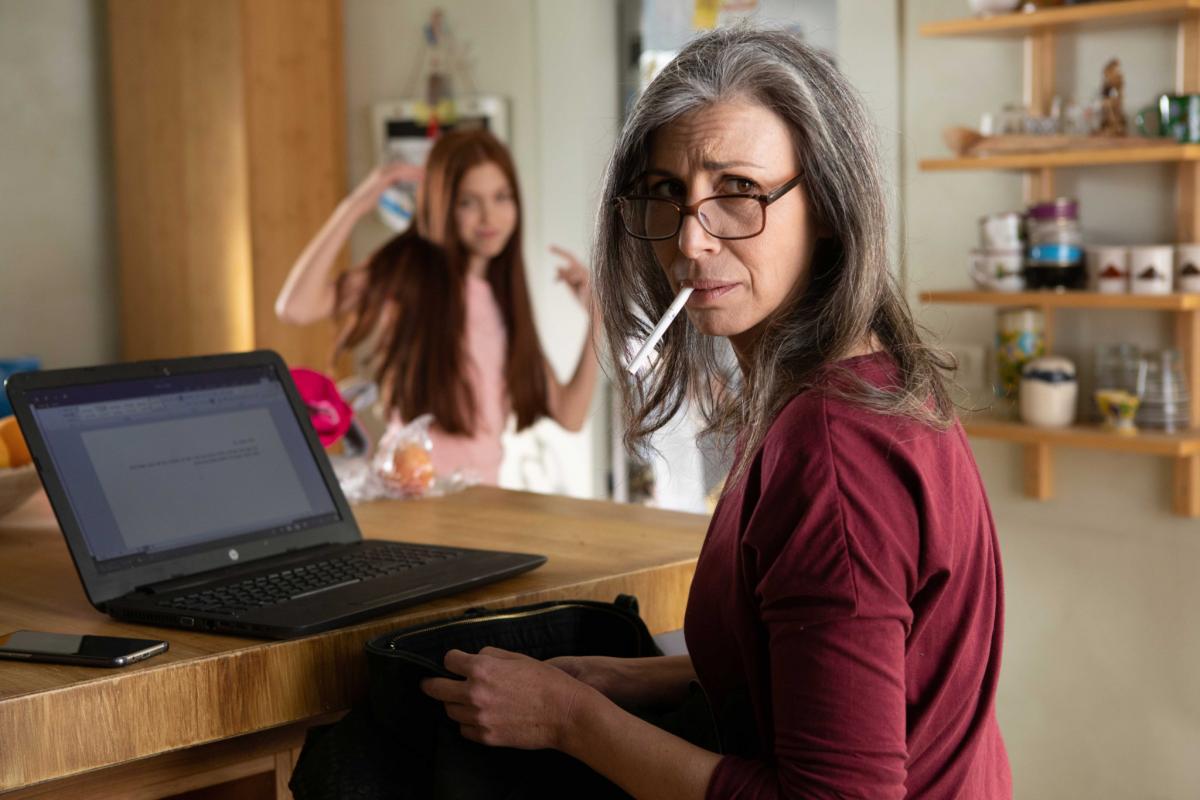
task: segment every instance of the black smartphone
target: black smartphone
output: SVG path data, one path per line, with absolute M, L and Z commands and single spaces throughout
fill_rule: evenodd
M 0 635 L 0 658 L 7 659 L 61 663 L 90 666 L 117 667 L 128 665 L 166 651 L 169 647 L 167 641 L 106 636 L 66 634 L 24 630 Z

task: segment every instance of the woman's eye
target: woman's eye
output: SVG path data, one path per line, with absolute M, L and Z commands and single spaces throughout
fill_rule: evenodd
M 684 187 L 678 181 L 670 180 L 665 180 L 652 183 L 649 188 L 649 194 L 656 197 L 679 198 L 685 195 Z
M 725 190 L 734 194 L 748 194 L 755 193 L 758 189 L 758 184 L 749 179 L 733 177 L 725 179 L 724 186 Z

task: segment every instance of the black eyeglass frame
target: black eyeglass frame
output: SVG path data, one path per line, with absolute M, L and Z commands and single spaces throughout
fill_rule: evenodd
M 664 241 L 678 236 L 686 216 L 695 216 L 706 233 L 715 238 L 728 241 L 748 239 L 758 236 L 766 229 L 766 208 L 797 186 L 801 182 L 802 173 L 799 173 L 788 182 L 765 194 L 721 194 L 705 197 L 690 205 L 685 205 L 665 197 L 646 195 L 622 195 L 613 200 L 621 221 L 622 227 L 629 236 L 645 241 Z M 721 199 L 751 199 L 759 202 L 762 210 L 760 228 L 753 233 L 739 236 L 721 236 L 709 230 L 698 213 L 699 207 L 706 202 Z M 660 236 L 650 236 L 638 234 L 630 230 L 621 211 L 625 203 L 639 200 L 663 202 L 673 205 L 679 213 L 677 225 L 672 233 Z

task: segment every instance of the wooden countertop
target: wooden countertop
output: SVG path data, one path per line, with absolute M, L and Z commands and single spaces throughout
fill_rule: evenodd
M 61 534 L 43 494 L 0 521 L 0 633 L 22 628 L 62 632 L 168 639 L 170 651 L 145 662 L 118 670 L 0 661 L 0 792 L 323 715 L 349 707 L 366 686 L 362 643 L 393 628 L 455 615 L 472 606 L 500 607 L 564 598 L 610 600 L 621 592 L 637 595 L 647 624 L 654 633 L 680 628 L 694 566 L 708 521 L 702 516 L 609 503 L 477 487 L 447 498 L 361 505 L 353 510 L 366 537 L 543 553 L 549 563 L 529 573 L 353 626 L 290 641 L 265 641 L 122 623 L 97 611 L 88 603 Z

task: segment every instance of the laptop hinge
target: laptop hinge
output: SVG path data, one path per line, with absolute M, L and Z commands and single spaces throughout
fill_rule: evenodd
M 268 568 L 296 560 L 310 560 L 313 555 L 324 549 L 337 548 L 345 545 L 324 543 L 286 551 L 287 552 L 259 559 L 241 565 L 226 565 L 213 569 L 184 576 L 179 576 L 139 587 L 134 591 L 146 594 L 162 594 L 176 592 L 199 586 L 207 585 L 219 580 L 224 583 L 244 576 L 261 572 Z

